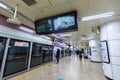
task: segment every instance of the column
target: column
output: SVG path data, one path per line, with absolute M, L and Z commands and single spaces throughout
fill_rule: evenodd
M 106 40 L 108 43 L 108 47 L 109 55 L 110 63 L 105 63 L 103 62 L 104 75 L 109 78 L 112 79 L 116 80 L 120 80 L 120 21 L 116 21 L 112 22 L 105 24 L 100 27 L 101 35 L 101 41 L 102 41 Z
M 100 44 L 100 40 L 98 39 L 94 39 L 89 41 L 89 45 L 91 48 L 91 55 L 90 60 L 94 62 L 101 62 L 101 53 Z

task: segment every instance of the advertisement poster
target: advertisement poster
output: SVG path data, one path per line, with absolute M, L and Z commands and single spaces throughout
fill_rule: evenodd
M 107 41 L 102 41 L 101 44 L 102 54 L 102 58 L 103 62 L 108 63 L 110 63 L 109 54 Z

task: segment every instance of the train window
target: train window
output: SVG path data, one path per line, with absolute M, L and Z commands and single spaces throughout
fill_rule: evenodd
M 1 37 L 0 38 L 0 70 L 1 68 L 3 57 L 4 51 L 6 43 L 6 40 L 8 39 Z
M 21 71 L 26 70 L 28 65 L 28 61 L 29 47 L 30 43 L 28 42 L 19 40 L 11 39 L 9 45 L 8 49 L 8 53 L 5 67 L 4 76 L 7 76 Z
M 37 43 L 33 43 L 32 53 L 31 62 L 31 67 L 33 67 L 39 65 L 43 62 L 42 59 L 43 61 L 42 56 L 42 45 Z

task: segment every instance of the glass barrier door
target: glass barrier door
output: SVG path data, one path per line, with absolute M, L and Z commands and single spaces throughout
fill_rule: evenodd
M 42 49 L 43 55 L 43 60 L 44 64 L 46 62 L 52 61 L 53 57 L 52 53 L 53 51 L 53 47 L 49 45 L 43 45 L 43 51 Z
M 1 69 L 1 68 L 3 57 L 4 52 L 7 39 L 7 38 L 0 37 L 0 71 Z
M 32 53 L 31 62 L 30 68 L 31 67 L 33 67 L 39 65 L 43 63 L 42 50 L 42 45 L 38 43 L 33 43 Z
M 64 50 L 62 48 L 61 53 L 61 57 L 64 57 Z
M 43 55 L 43 63 L 48 62 L 48 56 L 49 58 L 48 54 L 49 56 L 48 52 L 49 54 L 48 47 L 47 45 L 43 45 L 42 51 Z
M 51 46 L 49 46 L 49 61 L 52 61 L 53 59 L 53 47 Z
M 22 71 L 27 69 L 28 63 L 28 57 L 29 51 L 30 43 L 26 41 L 17 40 L 13 39 L 11 39 L 8 47 L 8 52 L 6 61 L 4 73 L 4 77 L 18 72 Z

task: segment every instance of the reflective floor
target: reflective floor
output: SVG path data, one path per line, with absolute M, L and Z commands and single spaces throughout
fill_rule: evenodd
M 58 78 L 63 78 L 63 80 L 106 80 L 106 78 L 104 76 L 102 68 L 102 64 L 100 63 L 94 63 L 89 61 L 91 60 L 87 59 L 82 59 L 82 61 L 80 61 L 79 57 L 74 55 L 66 57 L 65 57 L 61 59 L 60 60 L 59 64 L 55 64 L 57 63 L 55 62 L 50 65 L 44 66 L 45 67 L 39 70 L 37 70 L 28 75 L 28 74 L 25 76 L 21 78 L 19 77 L 20 78 L 16 80 L 58 80 L 56 79 Z M 11 80 L 15 80 L 16 79 L 9 79 Z

